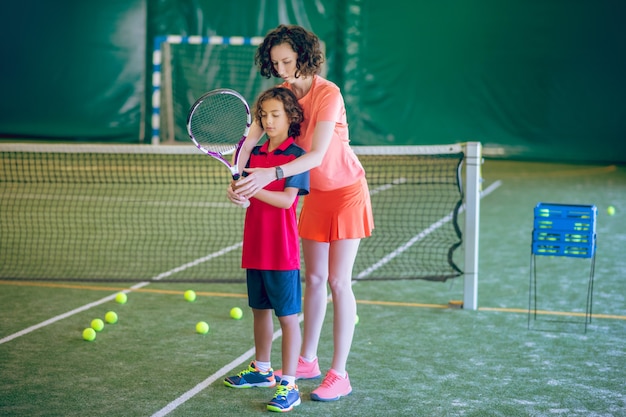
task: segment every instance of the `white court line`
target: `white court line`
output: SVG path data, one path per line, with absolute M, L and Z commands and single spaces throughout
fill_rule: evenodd
M 151 417 L 165 416 L 206 388 L 214 382 L 222 377 L 244 361 L 254 353 L 253 347 L 228 364 L 167 405 Z M 102 299 L 55 317 L 6 337 L 0 340 L 0 344 L 4 343 L 35 330 L 93 307 L 114 299 L 117 292 Z M 180 266 L 157 276 L 152 279 L 157 280 L 164 278 L 182 270 L 206 261 L 239 247 L 242 242 L 186 264 Z M 481 198 L 489 194 L 501 185 L 501 181 L 496 181 L 480 194 Z M 425 230 L 431 230 L 428 233 L 422 232 L 405 244 L 404 247 L 411 242 L 415 243 L 417 236 L 425 236 L 441 225 L 433 229 L 434 225 Z M 141 282 L 130 288 L 137 289 L 149 285 L 151 282 Z M 282 335 L 282 331 L 279 330 L 274 333 L 272 340 L 275 340 Z M 388 255 L 385 258 L 393 259 L 396 255 L 392 256 Z M 438 224 L 444 219 L 451 215 L 449 215 L 434 224 Z M 303 316 L 299 314 L 299 321 L 302 321 Z M 373 271 L 370 266 L 366 271 Z M 382 188 L 377 191 L 383 191 L 387 188 Z M 397 249 L 394 253 L 399 251 L 401 249 Z M 123 292 L 130 292 L 130 289 Z M 363 273 L 358 275 L 361 277 Z M 375 264 L 378 265 L 380 261 Z
M 192 398 L 217 380 L 225 376 L 238 366 L 239 366 L 255 353 L 255 348 L 253 347 L 207 378 L 171 402 L 163 408 L 150 417 L 161 417 L 166 415 L 173 411 L 188 400 Z M 273 335 L 272 341 L 274 341 L 282 335 L 282 330 L 278 329 Z M 298 317 L 300 323 L 302 320 L 304 315 L 300 314 Z
M 255 350 L 252 348 L 216 372 L 200 383 L 171 402 L 150 417 L 162 417 L 168 414 L 216 381 L 220 379 L 237 366 L 241 364 L 254 354 Z M 390 260 L 406 249 L 419 240 L 429 234 L 445 222 L 450 220 L 451 214 L 446 216 L 424 231 L 414 237 L 401 247 L 383 258 Z M 480 199 L 492 192 L 501 185 L 501 181 L 496 181 L 485 190 L 480 193 Z M 365 270 L 371 272 L 383 265 L 380 261 Z M 378 188 L 371 194 L 388 189 L 391 185 L 387 186 L 382 186 Z M 282 333 L 279 329 L 273 336 L 273 341 L 277 339 Z M 300 314 L 299 321 L 302 321 L 304 315 Z M 398 184 L 404 182 L 401 180 L 393 184 Z M 329 294 L 328 300 L 333 299 Z M 352 285 L 358 281 L 353 280 Z M 463 205 L 461 212 L 465 209 Z M 379 265 L 375 268 L 374 269 L 374 265 Z
M 364 270 L 355 277 L 355 281 L 365 277 L 386 264 L 404 252 L 416 243 L 421 240 L 452 219 L 454 213 L 452 212 L 440 219 L 429 227 L 418 234 L 392 252 L 389 253 L 382 258 L 377 262 Z M 480 193 L 480 198 L 487 196 L 502 184 L 500 180 L 496 181 Z M 458 212 L 461 213 L 465 210 L 465 205 L 463 204 Z
M 46 326 L 53 323 L 94 307 L 109 301 L 115 299 L 117 293 L 111 295 L 94 302 L 87 304 L 75 309 L 54 317 L 42 322 L 0 339 L 0 344 L 2 344 Z M 147 282 L 142 282 L 130 288 L 137 289 L 149 284 Z M 130 289 L 122 291 L 127 293 L 131 291 Z
M 153 278 L 153 280 L 160 280 L 176 273 L 195 266 L 212 259 L 227 253 L 242 246 L 243 242 L 240 242 L 225 248 L 201 258 L 199 258 L 191 262 L 182 265 L 169 271 L 160 274 Z
M 0 344 L 2 344 L 58 321 L 74 315 L 114 299 L 117 293 L 116 293 L 62 314 L 54 317 L 42 322 L 0 339 Z M 240 247 L 243 244 L 240 242 L 231 246 L 203 257 L 160 274 L 151 279 L 153 281 L 160 280 L 183 270 L 197 265 L 224 254 Z M 141 282 L 123 291 L 127 293 L 146 286 L 151 282 Z

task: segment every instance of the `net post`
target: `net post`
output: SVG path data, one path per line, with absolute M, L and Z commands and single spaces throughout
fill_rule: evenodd
M 464 296 L 463 309 L 477 310 L 478 274 L 479 236 L 480 200 L 480 190 L 482 155 L 481 146 L 481 142 L 466 142 L 465 147 L 466 180 L 465 189 L 465 246 L 464 279 Z

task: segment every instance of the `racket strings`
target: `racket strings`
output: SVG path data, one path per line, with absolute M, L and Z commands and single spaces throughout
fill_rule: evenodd
M 190 120 L 190 132 L 198 143 L 209 151 L 219 153 L 223 155 L 234 152 L 236 146 L 244 135 L 249 123 L 249 111 L 246 105 L 236 96 L 229 94 L 216 94 L 206 98 L 196 107 Z

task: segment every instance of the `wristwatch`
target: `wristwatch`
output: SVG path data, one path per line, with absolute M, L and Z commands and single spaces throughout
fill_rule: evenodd
M 284 173 L 281 167 L 280 166 L 276 166 L 275 170 L 276 174 L 276 180 L 280 180 L 284 177 Z

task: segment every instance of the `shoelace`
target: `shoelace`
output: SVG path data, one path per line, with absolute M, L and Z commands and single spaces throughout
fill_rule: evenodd
M 329 388 L 337 382 L 341 378 L 337 375 L 328 373 L 330 374 L 327 374 L 323 381 L 321 385 L 322 386 L 326 388 Z
M 276 394 L 275 394 L 274 398 L 278 399 L 280 397 L 286 398 L 289 392 L 289 390 L 293 387 L 289 385 L 279 385 L 277 388 Z
M 248 366 L 250 367 L 246 370 L 241 371 L 239 374 L 240 377 L 248 374 L 256 372 L 261 372 L 256 370 L 258 369 L 252 368 L 254 367 Z
M 298 368 L 299 368 L 303 369 L 305 373 L 307 372 L 311 372 L 314 366 L 314 362 L 308 362 L 301 358 L 299 358 L 298 361 Z

